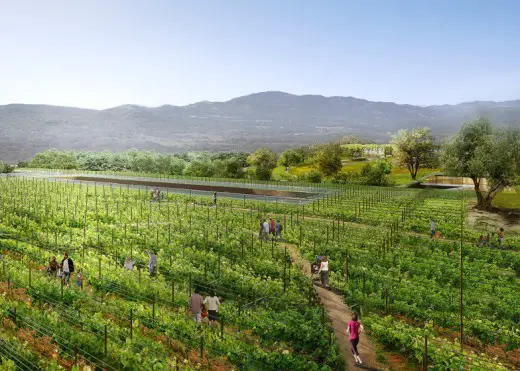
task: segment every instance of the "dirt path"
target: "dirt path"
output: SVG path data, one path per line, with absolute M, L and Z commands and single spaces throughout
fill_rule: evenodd
M 350 345 L 348 337 L 345 331 L 349 320 L 351 312 L 348 306 L 344 304 L 341 297 L 327 290 L 315 285 L 314 288 L 328 314 L 329 319 L 331 320 L 335 335 L 339 345 L 342 356 L 346 363 L 347 370 L 353 370 L 357 368 L 368 370 L 382 370 L 386 369 L 376 360 L 376 349 L 369 337 L 366 334 L 362 335 L 358 347 L 363 364 L 359 366 L 356 364 L 350 350 Z M 296 246 L 289 244 L 284 244 L 290 253 L 293 260 L 307 277 L 312 278 L 310 264 L 301 257 L 297 250 Z

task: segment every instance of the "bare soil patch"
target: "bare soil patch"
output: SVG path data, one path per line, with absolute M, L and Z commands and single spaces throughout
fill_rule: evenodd
M 308 198 L 314 196 L 315 193 L 265 189 L 258 189 L 242 187 L 230 187 L 214 185 L 208 185 L 181 183 L 164 182 L 143 180 L 129 179 L 105 178 L 100 177 L 68 176 L 58 177 L 64 179 L 92 182 L 98 182 L 129 185 L 136 185 L 152 187 L 178 189 L 182 189 L 203 191 L 229 193 L 280 197 L 303 198 Z
M 472 207 L 469 209 L 467 221 L 469 226 L 475 229 L 485 231 L 496 232 L 501 227 L 505 228 L 508 233 L 520 233 L 520 210 L 516 209 L 498 208 L 491 211 L 484 211 Z

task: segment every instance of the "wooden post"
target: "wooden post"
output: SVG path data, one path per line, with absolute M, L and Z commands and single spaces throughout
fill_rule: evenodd
M 347 254 L 346 259 L 346 280 L 348 284 L 349 278 L 349 258 Z
M 133 310 L 134 309 L 130 308 L 130 338 L 132 341 L 133 337 Z
M 428 370 L 428 337 L 426 333 L 425 335 L 424 351 L 423 356 L 423 370 L 426 371 Z
M 285 294 L 286 290 L 286 272 L 287 254 L 287 246 L 284 246 L 284 263 L 283 280 L 283 291 Z
M 152 308 L 152 325 L 156 324 L 155 323 L 155 310 L 156 300 L 156 296 L 154 293 L 153 297 Z

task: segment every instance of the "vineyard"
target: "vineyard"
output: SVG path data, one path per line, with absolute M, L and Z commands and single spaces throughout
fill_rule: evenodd
M 0 248 L 2 252 L 0 288 L 0 352 L 2 369 L 39 370 L 71 369 L 128 370 L 210 369 L 215 370 L 345 370 L 347 351 L 339 346 L 338 337 L 347 335 L 330 321 L 310 277 L 306 276 L 290 256 L 294 251 L 309 263 L 319 255 L 329 256 L 331 290 L 361 316 L 361 321 L 384 354 L 402 353 L 410 370 L 422 365 L 437 370 L 469 369 L 484 370 L 520 369 L 520 251 L 520 236 L 509 234 L 502 249 L 475 245 L 483 231 L 469 229 L 464 221 L 473 193 L 422 189 L 392 188 L 351 185 L 295 187 L 298 191 L 314 193 L 314 197 L 303 204 L 221 197 L 216 206 L 210 197 L 168 192 L 162 202 L 151 202 L 149 190 L 125 186 L 20 177 L 0 177 Z M 186 312 L 189 298 L 194 291 L 221 297 L 218 326 L 197 325 Z M 67 251 L 85 278 L 81 288 L 48 275 L 45 268 L 53 255 L 60 259 Z M 284 242 L 259 239 L 259 220 L 272 217 L 282 222 Z M 157 255 L 158 275 L 151 277 L 147 268 L 149 250 Z M 434 219 L 443 238 L 430 240 L 430 220 Z M 122 267 L 127 257 L 135 261 L 136 270 L 127 270 Z M 293 185 L 254 185 L 289 191 Z

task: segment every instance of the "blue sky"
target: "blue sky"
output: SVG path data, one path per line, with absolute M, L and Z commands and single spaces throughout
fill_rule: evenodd
M 446 0 L 375 1 L 321 0 L 230 0 L 226 1 L 168 0 L 133 1 L 129 0 L 67 0 L 0 0 L 0 104 L 17 103 L 40 103 L 95 108 L 105 108 L 127 103 L 155 106 L 166 104 L 184 105 L 202 100 L 221 101 L 258 91 L 279 90 L 297 94 L 312 94 L 352 96 L 372 100 L 423 105 L 451 103 L 474 100 L 506 100 L 520 98 L 520 1 Z

